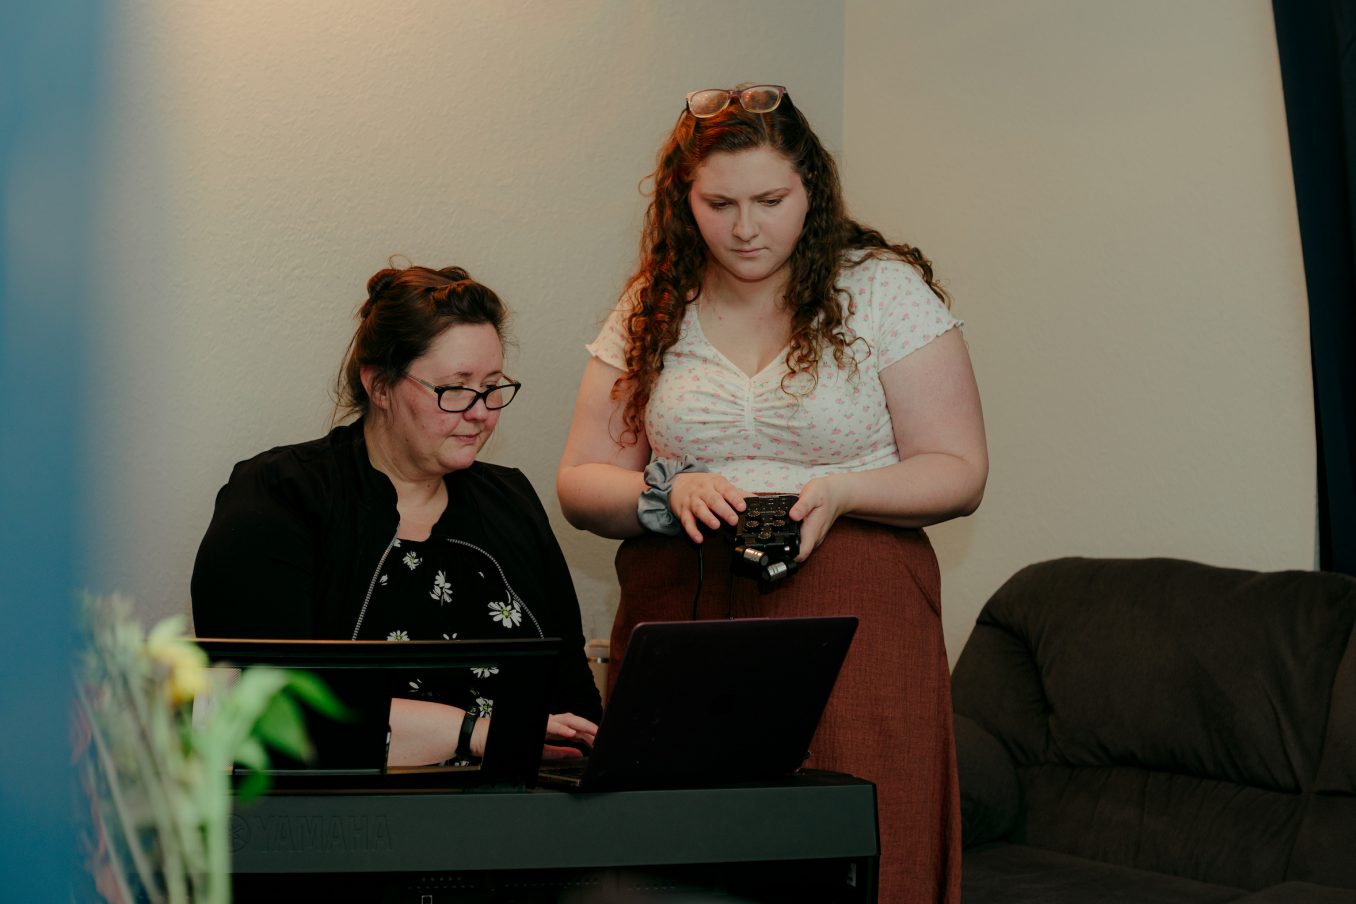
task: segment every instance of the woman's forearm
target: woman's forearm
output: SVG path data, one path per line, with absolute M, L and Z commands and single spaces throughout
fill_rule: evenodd
M 416 766 L 440 763 L 452 758 L 456 750 L 465 711 L 459 708 L 430 701 L 401 698 L 392 698 L 390 714 L 391 740 L 388 761 L 389 766 Z M 489 719 L 479 719 L 472 736 L 470 752 L 477 756 L 482 756 Z
M 947 453 L 924 453 L 879 469 L 835 475 L 833 479 L 841 481 L 845 498 L 843 514 L 900 527 L 923 527 L 970 514 L 977 509 L 983 497 L 987 476 L 987 462 L 971 460 Z
M 557 475 L 557 490 L 563 514 L 572 526 L 614 539 L 623 539 L 644 533 L 637 515 L 637 501 L 646 487 L 642 473 L 606 463 L 589 462 L 571 466 L 562 466 Z
M 829 476 L 834 488 L 827 493 L 837 516 L 844 514 L 901 527 L 922 527 L 973 513 L 982 500 L 988 472 L 988 455 L 979 396 L 963 337 L 952 329 L 881 371 L 881 379 L 900 461 L 880 469 Z

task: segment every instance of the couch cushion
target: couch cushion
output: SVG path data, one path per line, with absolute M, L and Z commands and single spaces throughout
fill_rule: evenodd
M 1320 885 L 1302 882 L 1288 882 L 1242 897 L 1232 904 L 1356 904 L 1356 894 L 1351 889 Z
M 1313 794 L 1306 811 L 1292 857 L 1288 878 L 1356 889 L 1356 645 L 1349 647 L 1335 681 L 1326 742 Z M 1350 899 L 1356 904 L 1356 894 Z
M 995 738 L 968 717 L 958 715 L 953 719 L 961 802 L 963 846 L 968 847 L 981 843 L 1006 838 L 1016 823 L 1020 805 L 1020 792 L 1017 774 L 1011 758 Z
M 1263 888 L 1285 879 L 1291 846 L 1304 812 L 1305 797 L 1176 774 L 1125 767 L 1077 767 L 1046 765 L 1020 768 L 1025 813 L 1011 839 L 1101 861 L 1249 889 Z
M 964 855 L 962 878 L 962 901 L 966 904 L 1091 904 L 1210 904 L 1235 901 L 1245 894 L 1244 890 L 1200 882 L 1164 874 L 1110 865 L 1041 848 L 1002 843 L 970 849 Z
M 1350 795 L 1315 794 L 1309 800 L 1287 875 L 1290 879 L 1356 889 L 1356 798 Z M 1351 903 L 1356 904 L 1356 891 L 1351 891 Z

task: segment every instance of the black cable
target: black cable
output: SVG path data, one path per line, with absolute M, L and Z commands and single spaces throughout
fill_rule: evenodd
M 704 566 L 703 549 L 702 544 L 696 544 L 697 560 L 698 567 L 696 589 L 694 595 L 691 608 L 691 621 L 697 621 L 698 604 L 704 580 Z
M 733 611 L 735 575 L 735 570 L 732 566 L 728 574 L 727 593 L 727 619 L 734 619 L 735 615 Z

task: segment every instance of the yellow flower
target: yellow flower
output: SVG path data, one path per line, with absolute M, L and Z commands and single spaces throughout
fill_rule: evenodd
M 183 634 L 183 620 L 181 616 L 173 616 L 160 622 L 147 635 L 146 650 L 151 659 L 169 669 L 165 690 L 171 704 L 187 703 L 208 688 L 207 656 Z

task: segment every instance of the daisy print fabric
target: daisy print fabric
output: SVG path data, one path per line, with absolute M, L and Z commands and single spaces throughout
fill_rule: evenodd
M 949 330 L 961 326 L 911 266 L 899 260 L 873 258 L 841 272 L 839 283 L 849 308 L 846 327 L 862 340 L 851 346 L 859 366 L 856 374 L 838 366 L 829 352 L 822 356 L 816 385 L 803 373 L 782 384 L 786 369 L 784 353 L 757 375 L 745 374 L 704 337 L 695 305 L 686 310 L 679 340 L 667 353 L 646 410 L 646 433 L 656 458 L 675 458 L 688 453 L 747 492 L 796 492 L 813 477 L 882 467 L 900 460 L 880 378 L 881 371 Z M 588 351 L 605 363 L 624 370 L 624 306 L 615 310 Z
M 396 540 L 374 582 L 371 600 L 359 639 L 382 639 L 392 642 L 415 640 L 513 638 L 542 636 L 531 611 L 510 585 L 497 560 L 479 545 L 461 540 L 434 538 L 424 541 Z M 489 716 L 493 709 L 496 682 L 501 669 L 491 666 L 476 666 L 456 675 L 411 676 L 403 696 L 433 700 L 463 708 L 476 715 Z

